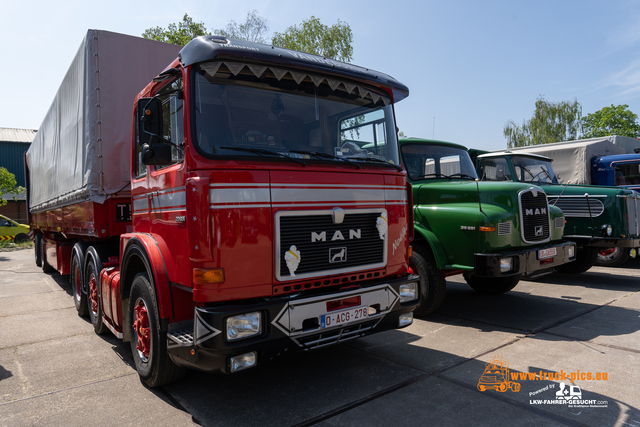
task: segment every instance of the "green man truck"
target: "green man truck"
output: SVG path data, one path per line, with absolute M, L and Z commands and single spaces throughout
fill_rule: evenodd
M 500 294 L 513 289 L 524 274 L 530 277 L 551 272 L 555 268 L 575 260 L 575 245 L 571 242 L 562 241 L 565 220 L 561 209 L 548 204 L 546 194 L 542 188 L 531 184 L 507 182 L 479 182 L 474 165 L 466 148 L 457 144 L 441 141 L 410 138 L 399 141 L 402 160 L 413 188 L 414 223 L 415 231 L 411 264 L 421 278 L 422 304 L 413 312 L 417 315 L 425 315 L 437 309 L 444 299 L 446 276 L 462 273 L 467 283 L 476 291 L 488 294 Z
M 549 157 L 520 150 L 506 151 L 481 154 L 477 156 L 477 165 L 482 181 L 512 181 L 537 184 L 543 187 L 550 204 L 561 208 L 566 218 L 566 222 L 564 238 L 578 243 L 576 262 L 556 267 L 558 272 L 570 274 L 577 274 L 588 270 L 600 259 L 602 264 L 611 266 L 620 264 L 635 255 L 640 244 L 640 225 L 638 219 L 638 193 L 628 188 L 588 185 L 560 184 Z M 571 162 L 574 169 L 580 169 L 580 162 Z M 562 162 L 565 169 L 570 160 L 566 159 Z

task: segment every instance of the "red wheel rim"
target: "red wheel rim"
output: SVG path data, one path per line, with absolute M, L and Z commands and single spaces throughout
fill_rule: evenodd
M 81 297 L 82 293 L 82 287 L 80 271 L 79 267 L 76 263 L 74 273 L 74 282 L 75 298 L 79 301 Z
M 138 299 L 134 307 L 134 321 L 133 326 L 136 338 L 136 347 L 141 358 L 144 362 L 148 361 L 150 352 L 151 344 L 150 330 L 147 306 L 143 299 Z
M 89 296 L 91 304 L 91 310 L 94 316 L 97 315 L 98 311 L 98 290 L 96 281 L 95 276 L 92 275 L 90 280 L 89 283 Z

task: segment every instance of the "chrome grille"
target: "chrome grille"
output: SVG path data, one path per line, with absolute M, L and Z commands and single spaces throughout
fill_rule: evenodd
M 550 237 L 550 222 L 546 194 L 541 190 L 528 189 L 519 193 L 522 224 L 521 234 L 525 243 L 538 243 L 548 241 Z
M 278 280 L 294 280 L 323 275 L 348 272 L 380 267 L 386 265 L 386 239 L 381 239 L 375 222 L 383 210 L 370 210 L 368 211 L 345 211 L 344 220 L 339 224 L 333 224 L 332 211 L 318 212 L 302 214 L 286 212 L 276 216 L 277 228 L 276 253 L 278 257 L 276 261 L 276 271 Z M 300 262 L 294 276 L 291 275 L 284 258 L 291 246 L 295 246 L 300 253 Z M 344 239 L 337 239 L 340 235 Z
M 587 198 L 583 196 L 577 197 L 562 197 L 558 200 L 557 198 L 550 201 L 550 204 L 556 206 L 561 209 L 566 217 L 590 217 L 588 216 L 596 217 L 600 216 L 604 211 L 604 206 L 602 202 L 595 198 L 589 198 L 587 203 Z
M 512 230 L 512 222 L 508 222 L 498 223 L 497 227 L 498 235 L 506 235 L 511 234 Z
M 628 217 L 629 231 L 637 235 L 640 235 L 640 225 L 638 217 L 638 198 L 627 198 L 627 213 Z

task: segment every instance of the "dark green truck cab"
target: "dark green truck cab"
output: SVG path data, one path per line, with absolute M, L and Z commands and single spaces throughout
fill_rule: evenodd
M 413 187 L 415 237 L 412 244 L 414 251 L 411 264 L 422 279 L 422 305 L 415 310 L 416 315 L 428 314 L 438 308 L 444 298 L 445 276 L 461 273 L 472 288 L 482 293 L 499 294 L 514 288 L 523 274 L 533 276 L 550 272 L 553 268 L 575 260 L 575 244 L 563 241 L 564 217 L 560 209 L 548 204 L 545 192 L 536 185 L 507 182 L 478 182 L 474 165 L 465 146 L 441 141 L 408 138 L 399 141 L 403 164 L 408 172 L 408 178 Z
M 534 184 L 542 187 L 547 194 L 549 204 L 561 208 L 566 218 L 564 239 L 574 241 L 578 245 L 576 261 L 558 268 L 559 272 L 573 274 L 584 272 L 596 264 L 612 266 L 621 264 L 631 256 L 635 257 L 637 250 L 640 246 L 640 229 L 639 212 L 640 198 L 637 192 L 628 188 L 592 185 L 559 184 L 552 165 L 552 158 L 520 150 L 516 151 L 485 152 L 478 150 L 470 150 L 472 158 L 476 158 L 476 166 L 482 181 L 504 182 L 509 181 Z

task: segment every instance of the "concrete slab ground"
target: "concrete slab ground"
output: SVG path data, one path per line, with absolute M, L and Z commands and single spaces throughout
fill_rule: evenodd
M 459 277 L 449 278 L 446 300 L 440 311 L 402 330 L 391 331 L 314 352 L 303 353 L 232 376 L 191 371 L 180 382 L 153 390 L 141 384 L 134 370 L 129 346 L 111 335 L 97 336 L 88 320 L 78 317 L 71 298 L 67 276 L 43 274 L 34 264 L 32 250 L 0 252 L 0 426 L 101 425 L 305 426 L 318 425 L 357 425 L 532 426 L 547 425 L 640 427 L 640 401 L 638 368 L 640 356 L 640 259 L 619 268 L 596 268 L 576 277 L 556 274 L 521 283 L 508 294 L 490 297 L 477 294 Z M 488 362 L 498 356 L 510 365 L 511 383 L 519 383 L 519 391 L 478 390 L 478 385 Z M 529 374 L 607 373 L 607 380 L 529 378 Z M 563 381 L 568 396 L 580 394 L 582 400 L 599 404 L 553 403 Z

